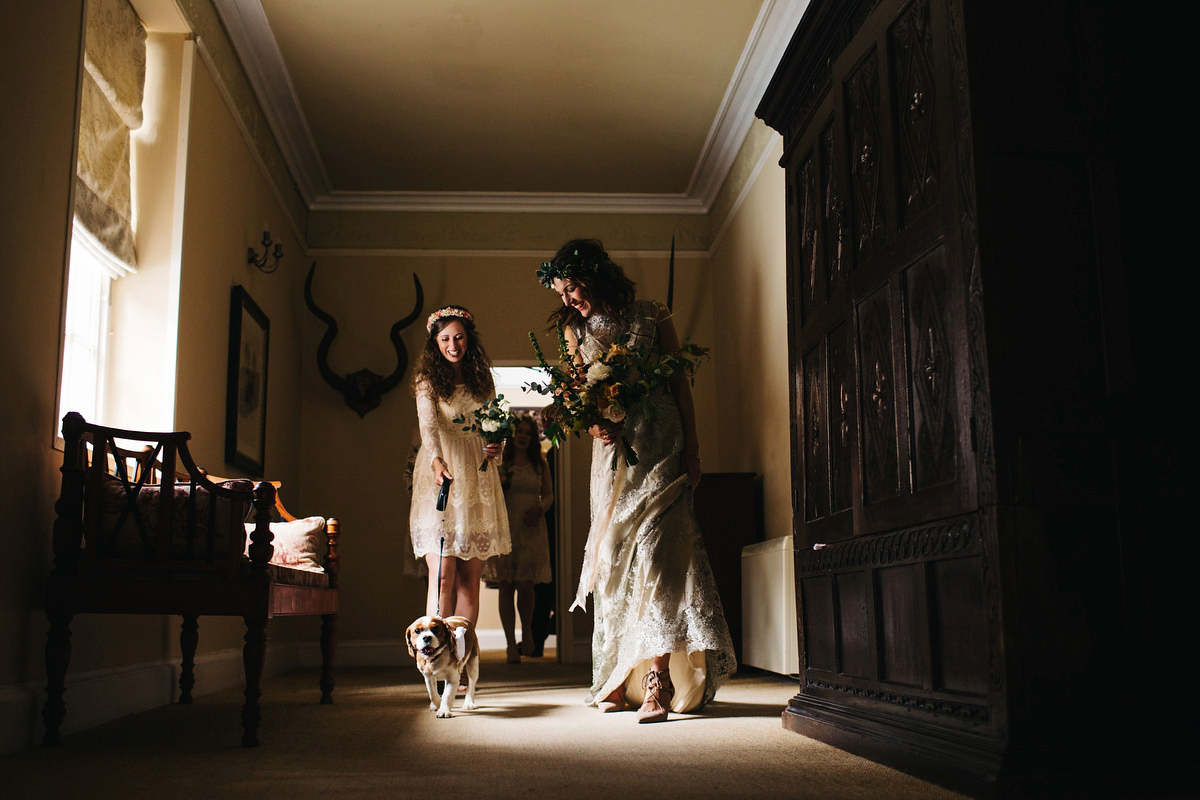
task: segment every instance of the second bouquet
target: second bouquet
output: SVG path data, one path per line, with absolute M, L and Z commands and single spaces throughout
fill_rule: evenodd
M 502 405 L 503 395 L 498 396 L 471 412 L 470 416 L 466 415 L 457 416 L 452 419 L 453 423 L 463 425 L 462 431 L 472 431 L 478 433 L 487 444 L 499 444 L 512 435 L 515 419 L 510 411 Z M 485 456 L 479 469 L 481 471 L 487 471 L 489 461 Z

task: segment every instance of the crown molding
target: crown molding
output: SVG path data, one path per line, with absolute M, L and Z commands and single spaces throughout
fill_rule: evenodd
M 495 212 L 518 213 L 631 213 L 654 214 L 705 214 L 708 209 L 699 199 L 681 194 L 555 193 L 485 192 L 335 192 L 314 199 L 310 207 L 311 211 L 393 211 L 416 212 Z
M 260 0 L 212 0 L 237 54 L 300 193 L 310 211 L 484 212 L 489 213 L 582 213 L 707 214 L 730 170 L 754 117 L 754 112 L 810 0 L 765 0 L 710 129 L 684 194 L 618 194 L 485 192 L 350 192 L 333 190 Z
M 261 4 L 260 0 L 212 0 L 275 139 L 304 201 L 311 208 L 316 197 L 330 194 L 332 187 L 277 43 Z

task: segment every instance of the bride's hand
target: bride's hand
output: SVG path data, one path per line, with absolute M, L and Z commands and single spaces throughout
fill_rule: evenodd
M 601 424 L 596 424 L 589 428 L 589 433 L 594 437 L 600 439 L 606 444 L 611 444 L 615 442 L 620 434 L 622 429 L 622 424 L 605 423 Z
M 502 451 L 502 445 L 499 443 L 492 443 L 484 446 L 483 450 L 485 458 L 489 460 L 493 460 L 500 456 Z

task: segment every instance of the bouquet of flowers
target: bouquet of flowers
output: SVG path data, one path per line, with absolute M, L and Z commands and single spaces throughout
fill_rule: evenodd
M 677 373 L 692 376 L 703 358 L 707 357 L 709 349 L 686 343 L 677 351 L 657 355 L 628 345 L 628 336 L 619 337 L 599 358 L 587 364 L 577 364 L 571 356 L 561 325 L 557 327 L 562 367 L 548 364 L 533 333 L 529 334 L 541 368 L 547 372 L 548 382 L 527 384 L 528 389 L 553 398 L 542 414 L 547 439 L 557 446 L 568 432 L 578 435 L 597 424 L 618 424 L 654 390 L 664 385 Z M 629 466 L 638 464 L 637 454 L 623 433 L 619 448 L 614 452 L 611 468 L 616 469 L 618 456 L 623 453 Z M 646 407 L 648 418 L 654 407 L 650 404 Z
M 513 433 L 515 420 L 511 412 L 502 406 L 503 395 L 499 395 L 474 411 L 469 419 L 467 415 L 460 415 L 453 418 L 451 422 L 463 425 L 462 431 L 477 432 L 487 444 L 500 444 Z M 485 457 L 479 469 L 486 472 L 489 462 Z

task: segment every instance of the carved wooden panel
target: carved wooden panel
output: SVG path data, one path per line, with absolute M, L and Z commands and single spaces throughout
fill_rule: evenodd
M 955 479 L 958 432 L 956 424 L 956 395 L 954 383 L 956 360 L 949 328 L 952 318 L 949 312 L 948 278 L 945 272 L 944 248 L 939 247 L 905 271 L 905 315 L 908 325 L 906 342 L 909 384 L 909 414 L 912 431 L 911 460 L 914 492 Z
M 829 479 L 830 484 L 829 499 L 831 514 L 851 509 L 854 501 L 853 486 L 853 438 L 857 430 L 854 419 L 853 376 L 853 344 L 850 324 L 841 322 L 831 330 L 826 339 L 828 371 L 828 442 L 830 470 Z
M 805 520 L 814 520 L 829 515 L 828 487 L 829 481 L 827 443 L 827 422 L 826 399 L 828 395 L 822 349 L 819 345 L 811 348 L 803 358 L 804 393 L 803 430 L 805 497 Z
M 890 294 L 886 285 L 877 289 L 858 304 L 859 390 L 863 448 L 862 459 L 863 498 L 868 505 L 896 496 L 899 491 L 898 456 L 897 452 L 895 380 L 893 362 Z
M 822 172 L 823 224 L 828 283 L 832 287 L 844 284 L 848 265 L 848 254 L 845 246 L 848 234 L 848 226 L 845 195 L 841 187 L 840 173 L 835 167 L 835 129 L 832 120 L 824 128 L 819 138 L 818 151 Z
M 818 167 L 811 152 L 801 163 L 796 171 L 796 213 L 799 224 L 799 281 L 801 289 L 801 314 L 806 321 L 817 306 L 823 304 L 825 297 L 825 266 L 822 251 L 821 219 L 822 207 L 819 192 Z
M 889 48 L 891 64 L 892 108 L 898 190 L 897 195 L 899 225 L 903 228 L 938 200 L 939 180 L 938 145 L 934 127 L 936 95 L 933 77 L 933 37 L 930 28 L 930 10 L 928 0 L 914 0 L 893 24 L 889 32 Z
M 850 183 L 853 212 L 853 232 L 858 264 L 868 258 L 886 243 L 887 238 L 882 161 L 882 125 L 880 104 L 879 61 L 876 51 L 872 49 L 845 80 L 845 107 Z

